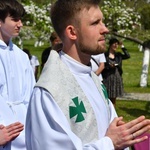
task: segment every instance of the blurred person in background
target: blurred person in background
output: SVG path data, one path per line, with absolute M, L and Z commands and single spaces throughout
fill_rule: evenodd
M 30 62 L 31 65 L 35 76 L 36 82 L 38 78 L 39 61 L 38 59 L 37 56 L 33 55 L 32 56 L 29 50 L 30 49 L 25 48 L 22 50 L 28 55 Z
M 103 71 L 103 70 L 105 66 L 104 64 L 106 61 L 104 53 L 101 53 L 103 54 L 93 55 L 91 57 L 91 61 L 92 71 L 95 72 L 96 75 L 99 76 L 100 81 L 104 80 L 102 78 L 101 72 Z
M 109 51 L 105 52 L 106 63 L 105 61 L 105 67 L 103 71 L 102 72 L 103 82 L 106 87 L 108 94 L 109 99 L 111 100 L 115 107 L 116 103 L 116 98 L 123 95 L 123 85 L 122 72 L 123 74 L 122 65 L 122 60 L 129 59 L 130 57 L 130 55 L 127 50 L 124 46 L 123 43 L 119 42 L 119 40 L 115 38 L 113 38 L 109 40 L 109 45 L 108 50 Z M 119 52 L 116 52 L 120 44 L 123 53 Z
M 46 63 L 47 60 L 49 56 L 50 52 L 52 49 L 58 51 L 60 51 L 62 48 L 63 47 L 61 39 L 59 37 L 55 31 L 53 33 L 52 31 L 50 38 L 50 42 L 51 46 L 47 48 L 44 49 L 41 56 L 41 72 L 43 68 L 45 63 Z

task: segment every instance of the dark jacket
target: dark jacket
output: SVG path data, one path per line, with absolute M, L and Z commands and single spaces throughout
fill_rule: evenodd
M 123 53 L 119 52 L 116 52 L 115 54 L 115 58 L 113 59 L 109 58 L 109 51 L 106 52 L 105 55 L 106 60 L 105 65 L 105 67 L 103 71 L 102 70 L 102 74 L 103 78 L 107 78 L 107 76 L 111 75 L 109 74 L 114 74 L 116 68 L 117 69 L 118 69 L 119 72 L 122 77 L 123 70 L 122 69 L 122 60 L 130 58 L 130 54 L 128 52 L 126 48 L 122 48 Z

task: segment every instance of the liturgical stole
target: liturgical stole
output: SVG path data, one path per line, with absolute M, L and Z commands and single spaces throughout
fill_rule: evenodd
M 61 60 L 59 54 L 55 51 L 52 50 L 50 54 L 49 58 L 43 69 L 42 73 L 38 82 L 37 81 L 36 87 L 41 87 L 47 90 L 52 96 L 66 117 L 70 125 L 72 132 L 73 132 L 82 140 L 83 144 L 98 140 L 98 129 L 96 120 L 94 112 L 87 98 L 83 92 L 80 86 L 68 68 Z M 107 93 L 105 88 L 98 78 L 94 72 L 92 72 L 92 77 L 101 95 L 107 106 L 106 107 L 108 108 L 108 98 Z M 110 114 L 109 110 L 109 108 L 108 111 Z M 108 120 L 110 119 L 109 117 Z

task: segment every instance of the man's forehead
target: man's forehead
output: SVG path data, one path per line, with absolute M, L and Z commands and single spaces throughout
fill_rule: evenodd
M 99 7 L 100 6 L 91 6 L 88 10 L 85 6 L 85 8 L 82 9 L 84 10 L 81 10 L 81 11 L 78 15 L 82 17 L 80 18 L 85 17 L 83 18 L 90 17 L 92 20 L 92 18 L 95 19 L 95 18 L 99 19 L 103 19 L 103 14 Z

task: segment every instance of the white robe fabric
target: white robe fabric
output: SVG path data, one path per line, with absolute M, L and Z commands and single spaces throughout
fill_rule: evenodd
M 35 74 L 36 68 L 37 67 L 40 65 L 38 58 L 36 56 L 32 55 L 30 61 L 34 74 Z
M 105 63 L 106 62 L 106 59 L 105 56 L 103 52 L 102 54 L 98 54 L 98 55 L 92 55 L 92 57 L 93 59 L 91 59 L 91 66 L 92 66 L 92 70 L 93 72 L 96 72 L 99 67 L 98 64 L 100 64 L 100 63 Z M 102 81 L 103 79 L 101 74 L 99 76 L 100 81 Z M 95 59 L 93 60 L 93 59 Z M 94 61 L 94 60 L 96 60 Z M 97 61 L 95 62 L 95 61 Z M 97 62 L 97 63 L 96 62 Z
M 60 109 L 51 94 L 43 88 L 35 87 L 28 109 L 27 117 L 26 122 L 26 134 L 27 150 L 42 150 L 40 149 L 47 150 L 53 149 L 60 150 L 114 150 L 113 144 L 110 138 L 105 136 L 106 131 L 108 127 L 111 122 L 117 115 L 115 110 L 111 102 L 109 102 L 109 107 L 111 116 L 109 122 L 107 118 L 109 113 L 104 101 L 101 96 L 91 77 L 91 71 L 92 71 L 91 67 L 86 66 L 74 60 L 70 57 L 62 52 L 60 54 L 60 58 L 67 66 L 78 82 L 81 88 L 87 97 L 94 111 L 95 116 L 97 121 L 99 139 L 96 141 L 84 144 L 82 143 L 81 139 L 74 134 L 71 130 L 68 121 L 65 116 Z M 91 131 L 86 131 L 90 134 Z
M 25 124 L 25 121 L 27 109 L 31 94 L 33 90 L 33 88 L 35 84 L 35 78 L 33 72 L 28 56 L 20 49 L 10 41 L 8 46 L 2 41 L 0 39 L 0 124 L 6 125 L 6 126 L 17 121 L 22 122 L 20 123 Z M 0 149 L 7 150 L 26 150 L 25 141 L 25 131 L 23 130 L 19 136 L 13 141 L 8 143 L 5 147 L 1 146 Z

